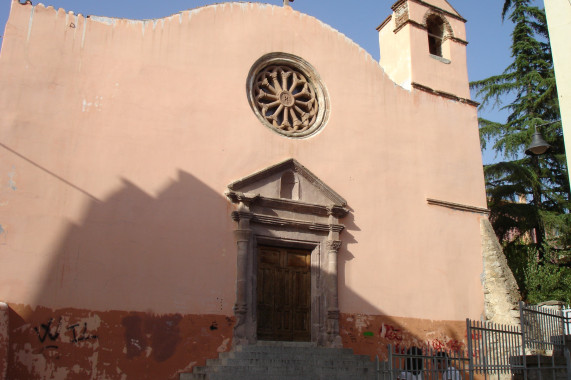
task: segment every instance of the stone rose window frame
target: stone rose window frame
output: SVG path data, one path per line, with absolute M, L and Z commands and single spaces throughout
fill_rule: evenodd
M 305 138 L 313 135 L 323 128 L 327 121 L 329 114 L 329 103 L 327 91 L 318 74 L 311 64 L 299 57 L 288 53 L 276 52 L 262 56 L 253 64 L 248 75 L 247 84 L 248 102 L 261 123 L 273 131 L 290 138 Z

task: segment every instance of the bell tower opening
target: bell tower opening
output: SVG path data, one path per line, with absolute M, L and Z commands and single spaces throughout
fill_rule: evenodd
M 443 58 L 443 52 L 442 48 L 444 37 L 445 28 L 444 25 L 444 21 L 439 16 L 435 15 L 430 15 L 427 20 L 427 26 L 428 38 L 429 50 L 430 54 L 438 56 Z

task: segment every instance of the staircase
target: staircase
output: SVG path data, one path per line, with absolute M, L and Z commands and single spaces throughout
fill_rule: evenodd
M 332 380 L 356 380 L 375 379 L 375 365 L 368 356 L 360 355 L 354 355 L 352 350 L 347 348 L 329 348 L 317 347 L 315 343 L 281 342 L 260 341 L 256 344 L 248 346 L 238 346 L 229 352 L 221 353 L 218 359 L 208 360 L 205 367 L 195 367 L 192 373 L 181 373 L 179 380 L 193 380 L 197 379 L 208 380 L 280 380 L 284 379 L 309 380 L 323 379 Z

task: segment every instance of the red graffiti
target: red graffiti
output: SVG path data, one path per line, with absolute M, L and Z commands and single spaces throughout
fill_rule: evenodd
M 387 325 L 383 324 L 379 332 L 381 338 L 384 338 L 395 343 L 400 343 L 403 339 L 402 332 L 401 330 L 394 327 L 395 326 Z
M 460 341 L 456 340 L 451 340 L 446 343 L 446 348 L 451 351 L 456 353 L 461 352 L 464 348 L 464 343 Z
M 446 347 L 444 343 L 437 339 L 436 339 L 429 343 L 429 346 L 433 348 L 433 349 L 438 351 L 442 350 Z

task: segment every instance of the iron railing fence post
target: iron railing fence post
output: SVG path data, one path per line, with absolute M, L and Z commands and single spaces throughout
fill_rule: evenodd
M 527 341 L 526 343 L 525 325 L 524 308 L 524 304 L 521 300 L 519 303 L 520 316 L 521 332 L 522 360 L 523 368 L 524 380 L 527 380 L 527 370 L 526 351 L 526 347 Z
M 571 355 L 568 349 L 566 348 L 565 347 L 564 356 L 565 354 L 566 370 L 567 380 L 571 380 Z
M 471 325 L 471 321 L 467 317 L 466 321 L 468 352 L 468 360 L 469 380 L 474 380 L 474 368 L 472 342 L 473 336 L 472 337 Z
M 391 380 L 396 377 L 394 376 L 393 375 L 393 346 L 389 344 L 388 347 L 388 368 L 389 379 Z

